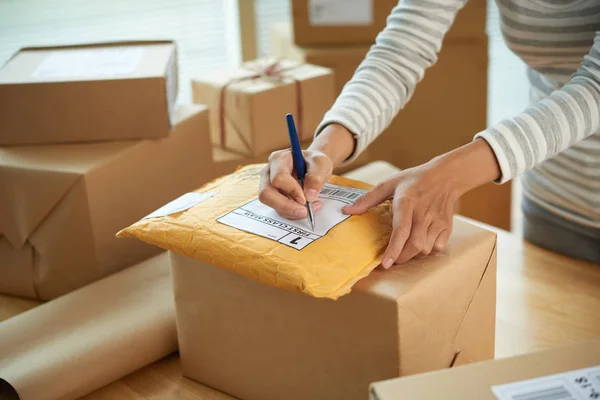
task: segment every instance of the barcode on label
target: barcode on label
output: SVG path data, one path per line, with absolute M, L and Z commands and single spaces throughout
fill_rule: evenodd
M 566 386 L 562 385 L 558 385 L 553 387 L 518 393 L 520 394 L 514 394 L 509 398 L 512 400 L 576 400 L 576 399 L 570 390 Z
M 325 195 L 335 197 L 339 197 L 344 198 L 350 200 L 354 200 L 361 196 L 361 194 L 342 190 L 338 189 L 325 188 L 321 190 L 321 195 Z

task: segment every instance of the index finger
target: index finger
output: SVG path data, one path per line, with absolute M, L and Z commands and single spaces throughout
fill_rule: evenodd
M 398 200 L 394 199 L 393 220 L 393 231 L 387 248 L 384 254 L 382 264 L 385 269 L 389 268 L 399 257 L 410 235 L 414 210 L 413 202 L 405 198 L 402 198 Z

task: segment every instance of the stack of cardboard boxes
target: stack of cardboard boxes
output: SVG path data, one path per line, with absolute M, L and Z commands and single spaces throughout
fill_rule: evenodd
M 452 27 L 446 36 L 437 63 L 426 72 L 424 80 L 419 84 L 413 97 L 391 124 L 369 148 L 369 157 L 373 160 L 385 160 L 403 169 L 421 164 L 439 155 L 470 142 L 475 134 L 486 128 L 488 43 L 486 32 L 486 0 L 471 0 L 458 14 Z M 271 27 L 270 38 L 273 55 L 331 68 L 335 75 L 335 93 L 339 94 L 369 50 L 377 35 L 385 26 L 387 17 L 398 0 L 354 1 L 349 2 L 306 0 L 292 0 L 292 24 L 277 24 Z M 510 185 L 498 186 L 489 184 L 468 194 L 462 198 L 458 208 L 459 213 L 505 229 L 510 229 Z
M 177 56 L 175 43 L 168 41 L 146 41 L 60 47 L 20 49 L 0 70 L 0 226 L 0 293 L 45 300 L 52 299 L 156 254 L 159 249 L 131 240 L 117 240 L 114 235 L 120 229 L 140 219 L 165 203 L 217 176 L 220 171 L 211 167 L 208 110 L 200 106 L 175 106 L 177 90 Z

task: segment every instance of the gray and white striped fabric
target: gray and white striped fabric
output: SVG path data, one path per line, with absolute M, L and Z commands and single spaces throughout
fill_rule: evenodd
M 528 64 L 532 106 L 519 115 L 503 121 L 476 135 L 488 142 L 496 154 L 502 172 L 501 183 L 527 171 L 523 180 L 524 195 L 533 202 L 557 215 L 584 226 L 600 229 L 600 86 L 600 0 L 497 0 L 501 14 L 503 33 L 508 46 Z M 427 68 L 434 64 L 445 34 L 450 27 L 458 10 L 464 6 L 466 0 L 402 0 L 389 17 L 387 26 L 379 35 L 376 42 L 317 130 L 317 134 L 327 125 L 334 122 L 344 125 L 357 136 L 357 155 L 385 129 L 410 98 Z

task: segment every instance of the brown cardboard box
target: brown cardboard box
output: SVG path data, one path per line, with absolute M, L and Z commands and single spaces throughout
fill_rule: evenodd
M 470 142 L 476 134 L 487 127 L 487 40 L 456 43 L 446 41 L 436 64 L 425 73 L 425 77 L 417 86 L 414 96 L 388 127 L 369 147 L 371 160 L 385 160 L 402 169 L 422 164 L 439 155 Z M 271 47 L 275 55 L 331 68 L 335 72 L 336 95 L 341 91 L 367 53 L 369 46 L 355 46 L 320 48 L 301 48 L 292 44 L 290 26 L 286 24 L 274 24 L 270 31 Z M 511 183 L 501 185 L 487 184 L 462 197 L 458 213 L 504 229 L 510 230 L 511 212 Z M 435 118 L 427 117 L 435 112 Z
M 134 240 L 114 238 L 117 231 L 138 220 L 183 193 L 193 190 L 214 177 L 208 133 L 208 110 L 199 106 L 179 107 L 175 118 L 177 122 L 168 137 L 156 140 L 107 142 L 90 144 L 23 147 L 0 149 L 0 257 L 0 293 L 47 300 L 54 298 L 158 253 L 158 249 Z
M 437 256 L 419 259 L 387 271 L 376 270 L 355 285 L 353 292 L 335 301 L 315 298 L 275 288 L 175 253 L 170 253 L 174 286 L 181 361 L 184 375 L 237 397 L 249 400 L 290 399 L 365 399 L 370 382 L 399 376 L 408 375 L 470 362 L 493 358 L 495 323 L 496 235 L 456 219 L 453 235 L 445 252 Z
M 173 108 L 177 92 L 177 70 L 176 47 L 173 41 L 140 41 L 68 46 L 25 48 L 17 52 L 0 71 L 0 145 L 35 144 L 46 144 L 163 137 L 168 135 L 170 127 L 170 112 Z
M 273 60 L 257 60 L 241 67 L 229 70 L 221 70 L 192 80 L 193 98 L 195 104 L 207 104 L 211 112 L 211 136 L 213 144 L 241 154 L 258 155 L 290 146 L 285 116 L 288 112 L 294 114 L 300 139 L 305 140 L 311 138 L 317 126 L 334 101 L 333 76 L 329 69 L 311 65 L 303 65 L 287 60 L 282 61 L 277 65 L 281 72 L 281 76 L 266 76 L 264 70 L 273 64 Z
M 385 28 L 387 17 L 400 0 L 355 0 L 351 1 L 321 0 L 292 0 L 292 13 L 294 36 L 294 43 L 300 46 L 347 45 L 355 45 L 360 44 L 369 45 L 375 42 L 376 35 Z M 457 40 L 486 39 L 486 0 L 469 0 L 464 8 L 460 10 L 452 27 L 446 35 L 446 40 Z
M 373 384 L 370 391 L 372 400 L 436 400 L 440 399 L 457 400 L 471 399 L 482 400 L 498 400 L 492 391 L 492 386 L 500 385 L 577 370 L 595 367 L 593 373 L 577 374 L 576 379 L 582 376 L 589 380 L 577 382 L 573 379 L 551 380 L 550 386 L 556 388 L 567 387 L 572 390 L 579 386 L 586 397 L 562 396 L 551 396 L 548 392 L 545 397 L 538 391 L 536 396 L 504 397 L 499 400 L 514 399 L 593 399 L 598 397 L 590 395 L 592 387 L 600 394 L 600 340 L 594 340 L 557 349 L 510 358 L 478 363 L 449 370 L 432 372 L 420 375 L 380 382 Z M 580 386 L 590 381 L 595 385 L 584 389 Z M 537 386 L 538 390 L 549 387 L 545 385 Z

